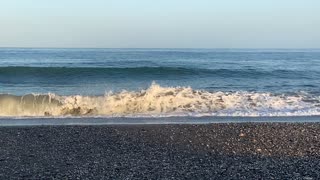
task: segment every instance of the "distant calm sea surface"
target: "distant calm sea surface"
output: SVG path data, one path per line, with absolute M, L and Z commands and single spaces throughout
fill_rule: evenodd
M 11 116 L 85 116 L 227 116 L 287 116 L 320 115 L 320 50 L 316 49 L 157 49 L 41 49 L 1 48 L 0 53 L 0 116 L 6 117 Z

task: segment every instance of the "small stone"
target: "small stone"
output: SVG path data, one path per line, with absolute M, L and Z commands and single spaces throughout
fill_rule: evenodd
M 313 178 L 311 177 L 303 177 L 304 180 L 313 180 Z
M 241 134 L 238 136 L 243 137 L 246 135 L 244 133 L 239 133 Z

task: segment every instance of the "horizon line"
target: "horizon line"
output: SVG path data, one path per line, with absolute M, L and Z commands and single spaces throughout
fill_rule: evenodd
M 256 47 L 258 48 L 252 47 L 229 47 L 231 48 L 225 47 L 53 47 L 55 46 L 49 47 L 40 47 L 32 46 L 28 47 L 18 46 L 0 46 L 0 49 L 10 49 L 8 48 L 17 49 L 280 49 L 278 50 L 285 49 L 290 50 L 290 49 L 294 50 L 301 49 L 313 49 L 317 50 L 320 49 L 320 47 L 302 47 L 298 48 L 286 47 Z

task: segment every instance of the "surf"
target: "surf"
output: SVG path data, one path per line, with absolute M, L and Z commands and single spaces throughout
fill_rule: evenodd
M 187 116 L 279 116 L 293 116 L 320 115 L 320 97 L 307 94 L 274 94 L 270 93 L 238 91 L 236 92 L 223 92 L 221 91 L 213 92 L 202 90 L 195 90 L 190 87 L 163 87 L 153 82 L 150 87 L 146 89 L 138 91 L 133 91 L 109 92 L 102 96 L 84 96 L 80 95 L 64 96 L 51 93 L 45 94 L 30 94 L 19 96 L 8 94 L 0 94 L 0 117 L 92 117 L 96 116 L 113 117 L 142 117 Z

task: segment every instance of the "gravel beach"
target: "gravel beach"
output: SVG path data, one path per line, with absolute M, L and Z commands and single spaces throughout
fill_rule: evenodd
M 108 179 L 303 179 L 308 180 L 320 178 L 320 123 L 236 123 L 222 124 L 185 125 L 117 125 L 95 126 L 40 126 L 18 127 L 0 127 L 0 179 Z

